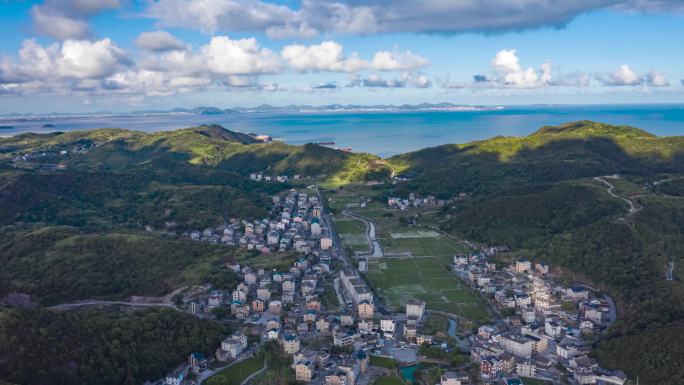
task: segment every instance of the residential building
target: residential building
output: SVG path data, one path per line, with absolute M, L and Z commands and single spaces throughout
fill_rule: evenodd
M 394 333 L 396 328 L 396 322 L 392 319 L 387 318 L 383 318 L 380 322 L 380 330 L 387 336 L 393 336 Z
M 374 307 L 372 303 L 367 300 L 364 300 L 358 303 L 358 314 L 361 319 L 372 319 L 374 315 Z
M 528 271 L 532 269 L 532 265 L 530 261 L 528 260 L 520 260 L 515 262 L 515 271 L 519 273 L 523 273 Z
M 406 316 L 410 318 L 422 319 L 425 311 L 425 302 L 418 300 L 412 299 L 407 302 L 406 307 Z
M 295 373 L 295 380 L 303 382 L 310 382 L 312 379 L 315 367 L 314 362 L 309 360 L 303 360 L 298 362 L 294 365 Z
M 286 354 L 292 355 L 296 353 L 300 350 L 300 341 L 297 335 L 292 333 L 288 333 L 283 338 L 283 349 Z
M 516 363 L 516 372 L 519 376 L 526 377 L 535 377 L 536 373 L 536 367 L 532 362 L 528 360 L 523 360 L 525 361 L 520 361 Z
M 531 357 L 533 344 L 531 340 L 530 340 L 525 337 L 515 334 L 509 334 L 505 335 L 498 336 L 499 342 L 501 346 L 505 351 L 510 353 L 518 357 L 527 358 Z

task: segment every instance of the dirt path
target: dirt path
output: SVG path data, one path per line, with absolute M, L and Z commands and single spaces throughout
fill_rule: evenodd
M 684 179 L 684 177 L 672 177 L 674 178 L 669 178 L 658 181 L 654 181 L 653 184 L 653 186 L 657 186 L 657 185 L 671 181 L 682 179 Z
M 173 298 L 177 295 L 189 290 L 190 293 L 196 293 L 200 291 L 206 290 L 206 285 L 204 286 L 195 286 L 191 287 L 185 286 L 178 288 L 166 295 L 159 297 L 131 296 L 126 300 L 109 301 L 105 300 L 91 299 L 81 300 L 70 303 L 66 303 L 52 306 L 47 308 L 53 310 L 67 310 L 77 308 L 86 307 L 113 306 L 134 308 L 163 307 L 172 308 L 180 311 L 173 302 Z

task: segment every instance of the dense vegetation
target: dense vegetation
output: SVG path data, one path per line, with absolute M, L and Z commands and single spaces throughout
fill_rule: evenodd
M 564 233 L 591 224 L 597 220 L 626 210 L 626 204 L 606 195 L 602 187 L 579 184 L 563 184 L 554 185 L 543 185 L 503 192 L 494 196 L 458 204 L 450 213 L 452 217 L 443 227 L 447 230 L 460 233 L 467 239 L 492 242 L 516 248 L 534 247 L 547 238 Z
M 618 300 L 619 320 L 598 343 L 596 353 L 602 365 L 623 369 L 632 377 L 640 376 L 643 384 L 679 384 L 684 371 L 682 325 L 684 317 L 684 289 L 679 278 L 671 282 L 665 281 L 666 264 L 671 261 L 684 263 L 684 202 L 677 198 L 681 193 L 681 174 L 684 169 L 684 142 L 682 137 L 658 138 L 637 129 L 583 122 L 557 127 L 547 127 L 526 138 L 501 138 L 460 146 L 445 146 L 399 157 L 395 160 L 414 161 L 409 169 L 421 174 L 401 188 L 453 193 L 464 190 L 472 195 L 444 211 L 443 229 L 464 238 L 486 244 L 504 244 L 513 248 L 515 255 L 520 255 L 562 266 L 613 295 Z M 620 173 L 624 178 L 615 182 L 619 194 L 631 197 L 644 209 L 627 218 L 628 204 L 605 193 L 606 187 L 590 177 Z M 650 182 L 665 179 L 672 179 L 652 187 Z M 445 175 L 440 177 L 426 165 Z
M 120 173 L 98 172 L 74 172 L 47 174 L 31 172 L 13 172 L 0 174 L 0 184 L 5 184 L 0 190 L 0 224 L 10 224 L 18 222 L 38 222 L 77 226 L 98 227 L 122 226 L 140 228 L 149 225 L 156 229 L 166 229 L 169 222 L 168 230 L 202 229 L 224 223 L 229 218 L 262 218 L 267 216 L 267 194 L 275 192 L 272 186 L 247 182 L 234 184 L 236 176 L 228 173 L 220 177 L 229 181 L 224 184 L 205 184 L 211 176 L 204 180 L 195 181 L 188 178 L 179 182 L 147 172 L 126 172 Z
M 526 137 L 496 137 L 488 140 L 458 145 L 443 145 L 396 156 L 388 160 L 397 173 L 414 177 L 409 183 L 404 184 L 404 190 L 449 197 L 461 192 L 477 195 L 484 195 L 524 185 L 572 180 L 585 177 L 614 174 L 650 174 L 672 172 L 684 172 L 684 137 L 658 137 L 635 128 L 582 121 L 555 127 L 545 127 Z
M 182 363 L 191 352 L 202 352 L 209 356 L 230 331 L 226 326 L 213 322 L 200 320 L 195 317 L 172 310 L 156 309 L 142 311 L 96 310 L 60 312 L 41 310 L 0 310 L 0 377 L 7 382 L 22 385 L 87 385 L 94 384 L 105 385 L 138 384 L 164 376 L 168 370 Z
M 174 171 L 176 166 L 184 167 L 188 165 L 207 166 L 214 169 L 235 171 L 241 174 L 268 170 L 273 173 L 300 174 L 308 176 L 324 176 L 345 181 L 362 181 L 367 178 L 387 176 L 388 171 L 383 162 L 373 155 L 351 153 L 311 144 L 300 146 L 292 146 L 277 142 L 262 143 L 254 140 L 251 136 L 227 130 L 220 126 L 212 125 L 178 130 L 149 133 L 116 129 L 107 129 L 50 134 L 26 134 L 0 139 L 0 159 L 7 159 L 19 154 L 35 151 L 59 151 L 72 148 L 74 144 L 88 144 L 91 148 L 87 151 L 60 160 L 70 168 L 116 171 L 138 167 L 168 168 Z
M 231 289 L 236 282 L 223 266 L 225 262 L 253 258 L 255 264 L 278 264 L 279 259 L 289 255 L 273 255 L 266 262 L 254 252 L 186 240 L 182 241 L 165 239 L 152 235 L 124 233 L 88 233 L 65 227 L 48 227 L 37 230 L 24 230 L 7 227 L 0 229 L 0 273 L 0 298 L 12 292 L 26 293 L 42 304 L 47 305 L 76 300 L 97 298 L 110 299 L 119 299 L 134 295 L 162 296 L 181 286 L 212 282 L 220 288 Z

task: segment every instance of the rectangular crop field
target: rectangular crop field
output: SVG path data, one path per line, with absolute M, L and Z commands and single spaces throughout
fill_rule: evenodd
M 360 251 L 370 251 L 370 245 L 367 237 L 365 233 L 365 224 L 361 221 L 358 220 L 345 218 L 338 215 L 334 219 L 334 226 L 345 248 L 348 248 L 355 252 Z
M 482 299 L 474 293 L 441 262 L 439 258 L 431 256 L 424 257 L 394 258 L 386 258 L 371 261 L 366 276 L 370 285 L 374 287 L 387 304 L 396 310 L 401 311 L 409 299 L 415 298 L 425 301 L 428 309 L 438 310 L 462 316 L 475 321 L 485 321 L 488 317 L 488 313 Z

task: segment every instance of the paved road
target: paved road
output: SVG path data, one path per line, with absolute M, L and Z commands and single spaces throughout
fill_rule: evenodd
M 246 385 L 252 379 L 262 373 L 266 370 L 268 369 L 268 363 L 266 359 L 264 359 L 264 364 L 262 368 L 258 371 L 245 378 L 240 385 Z
M 327 208 L 327 202 L 325 202 L 319 189 L 317 193 L 319 200 L 322 204 L 323 208 L 322 219 L 326 222 L 330 232 L 331 237 L 333 240 L 333 247 L 340 259 L 346 267 L 354 271 L 361 277 L 356 266 L 355 266 L 350 262 L 348 257 L 342 247 L 341 241 L 335 229 L 334 224 Z M 381 303 L 380 299 L 375 291 L 373 291 L 375 299 L 374 300 L 375 307 L 383 314 L 388 314 L 388 309 Z M 369 289 L 373 290 L 370 286 L 366 283 Z
M 383 251 L 381 246 L 379 242 L 376 237 L 376 226 L 374 222 L 370 219 L 348 210 L 344 210 L 343 213 L 345 215 L 364 222 L 366 229 L 365 233 L 368 240 L 371 245 L 372 249 L 371 256 L 374 258 L 379 258 L 383 257 Z
M 640 211 L 641 211 L 642 207 L 633 201 L 627 198 L 618 195 L 614 193 L 614 185 L 605 179 L 607 178 L 616 179 L 612 176 L 604 176 L 600 177 L 596 177 L 593 179 L 602 183 L 607 186 L 607 193 L 612 196 L 618 199 L 625 201 L 629 206 L 629 211 L 627 216 L 625 219 L 635 214 Z
M 67 303 L 48 307 L 48 309 L 55 310 L 67 310 L 80 307 L 103 306 L 113 306 L 137 308 L 158 307 L 163 307 L 172 308 L 181 311 L 180 309 L 177 309 L 175 305 L 171 303 L 160 302 L 148 303 L 137 302 L 117 301 L 86 300 L 72 303 Z

